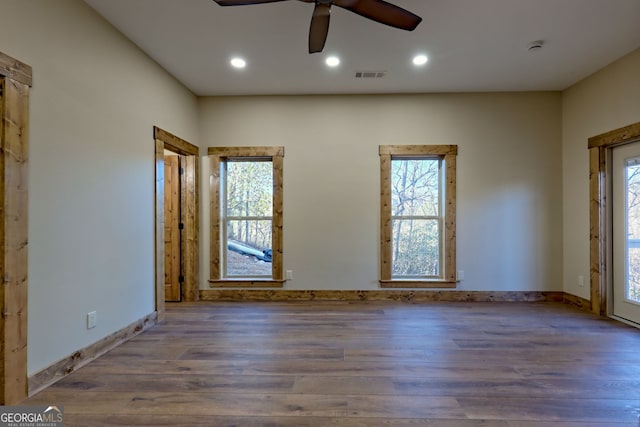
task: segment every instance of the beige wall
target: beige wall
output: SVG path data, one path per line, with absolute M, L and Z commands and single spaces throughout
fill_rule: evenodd
M 35 67 L 31 101 L 30 162 L 29 374 L 34 372 L 153 311 L 153 124 L 203 147 L 219 145 L 285 145 L 285 269 L 294 270 L 294 279 L 285 286 L 290 289 L 378 289 L 379 171 L 378 144 L 458 144 L 458 268 L 466 272 L 460 290 L 562 290 L 588 298 L 588 287 L 577 288 L 577 275 L 588 276 L 588 188 L 587 137 L 640 120 L 640 50 L 633 53 L 560 94 L 552 93 L 395 95 L 378 96 L 248 97 L 196 98 L 79 0 L 34 1 L 10 0 L 2 2 L 2 15 L 11 17 L 0 26 L 0 51 Z M 208 278 L 208 193 L 203 185 L 202 286 Z M 98 311 L 98 328 L 85 330 L 86 312 Z M 202 182 L 208 183 L 206 158 Z
M 564 291 L 589 299 L 589 218 L 588 177 L 589 168 L 587 142 L 587 138 L 640 121 L 640 50 L 636 50 L 568 89 L 563 94 L 562 168 L 563 172 L 563 239 L 564 243 L 563 258 L 564 262 L 563 275 Z M 578 286 L 578 276 L 585 276 L 585 287 Z
M 33 66 L 34 85 L 31 94 L 29 201 L 29 288 L 28 370 L 30 374 L 154 311 L 154 149 L 152 128 L 155 124 L 197 144 L 197 99 L 80 0 L 33 1 L 10 0 L 2 2 L 1 14 L 4 18 L 0 27 L 0 51 Z M 86 313 L 97 310 L 98 327 L 86 330 Z
M 465 279 L 458 288 L 472 290 L 561 290 L 562 263 L 561 184 L 561 97 L 559 93 L 514 93 L 510 94 L 453 94 L 431 95 L 250 97 L 204 98 L 200 100 L 200 140 L 203 153 L 207 146 L 242 145 L 285 145 L 284 174 L 284 268 L 294 271 L 294 280 L 285 284 L 288 289 L 378 289 L 379 173 L 378 146 L 382 144 L 459 144 L 458 169 L 458 268 L 465 271 Z M 205 187 L 203 203 L 203 235 L 202 284 L 208 286 L 208 195 Z M 203 160 L 203 182 L 208 183 L 207 160 Z

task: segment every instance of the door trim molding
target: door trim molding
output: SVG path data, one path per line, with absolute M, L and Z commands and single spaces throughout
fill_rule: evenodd
M 0 76 L 2 76 L 31 87 L 32 85 L 32 67 L 17 60 L 1 52 L 0 53 Z
M 607 315 L 607 291 L 610 286 L 608 275 L 611 267 L 607 258 L 608 248 L 607 234 L 608 230 L 609 208 L 607 194 L 609 184 L 607 174 L 610 163 L 608 152 L 614 147 L 628 144 L 640 140 L 640 121 L 633 124 L 592 137 L 588 139 L 589 157 L 589 189 L 590 199 L 589 203 L 590 219 L 590 284 L 591 310 L 595 313 L 601 315 Z
M 199 147 L 188 142 L 154 125 L 155 157 L 155 273 L 156 307 L 158 314 L 158 321 L 162 321 L 164 317 L 164 223 L 164 150 L 167 149 L 184 157 L 184 172 L 181 178 L 181 220 L 184 224 L 184 231 L 181 238 L 182 261 L 185 279 L 181 291 L 182 301 L 197 301 L 199 296 L 199 176 L 200 170 Z
M 27 367 L 28 271 L 28 147 L 29 125 L 29 89 L 32 83 L 32 71 L 31 67 L 0 52 L 0 89 L 3 93 L 0 97 L 0 191 L 0 244 L 2 248 L 0 255 L 0 311 L 2 318 L 0 329 L 0 405 L 14 405 L 25 399 L 28 394 Z

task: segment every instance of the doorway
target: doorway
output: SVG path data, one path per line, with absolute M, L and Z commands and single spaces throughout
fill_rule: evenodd
M 640 141 L 640 121 L 633 124 L 592 137 L 588 139 L 589 157 L 589 172 L 590 248 L 590 299 L 592 311 L 599 315 L 612 314 L 613 275 L 612 214 L 612 192 L 613 187 L 611 183 L 612 159 L 612 150 Z M 623 241 L 627 236 L 622 236 Z
M 171 301 L 197 301 L 199 296 L 199 150 L 200 148 L 158 127 L 154 127 L 155 153 L 155 228 L 156 308 L 159 322 L 164 318 L 165 292 Z M 172 201 L 171 219 L 165 207 L 166 202 L 165 193 L 169 184 L 178 185 L 179 201 Z M 173 176 L 166 176 L 166 157 L 174 156 L 178 158 L 178 166 L 171 166 Z M 179 232 L 167 239 L 167 221 L 177 225 Z M 168 285 L 167 273 L 175 275 L 178 270 L 178 286 Z M 171 246 L 179 249 L 179 255 L 168 255 L 167 240 L 171 240 Z M 168 292 L 178 292 L 170 296 Z M 171 156 L 166 156 L 167 150 Z
M 611 166 L 610 170 L 612 186 L 611 193 L 612 217 L 612 249 L 611 253 L 613 269 L 610 293 L 611 299 L 610 314 L 614 316 L 640 325 L 640 141 L 623 145 L 612 149 Z

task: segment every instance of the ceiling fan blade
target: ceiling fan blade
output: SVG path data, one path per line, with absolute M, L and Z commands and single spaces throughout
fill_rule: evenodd
M 223 6 L 232 6 L 249 5 L 267 3 L 285 1 L 287 0 L 214 0 L 218 5 Z
M 314 53 L 321 52 L 323 49 L 327 38 L 330 20 L 330 11 L 331 5 L 324 3 L 316 3 L 311 22 L 309 36 L 309 53 Z
M 422 20 L 422 18 L 404 9 L 382 0 L 334 0 L 333 4 L 372 20 L 393 27 L 410 31 L 414 30 Z

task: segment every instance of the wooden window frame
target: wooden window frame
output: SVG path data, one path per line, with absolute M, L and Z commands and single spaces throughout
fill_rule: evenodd
M 283 275 L 283 169 L 284 147 L 263 147 L 251 146 L 249 147 L 208 147 L 210 165 L 210 287 L 283 287 L 285 281 Z M 223 278 L 221 265 L 222 237 L 220 222 L 220 196 L 221 162 L 232 158 L 257 159 L 267 159 L 271 161 L 273 166 L 273 209 L 272 232 L 272 277 L 267 279 L 257 278 Z
M 456 275 L 456 167 L 457 145 L 381 145 L 379 149 L 381 178 L 380 228 L 380 278 L 379 283 L 382 288 L 455 288 L 457 283 Z M 444 235 L 440 243 L 444 245 L 444 262 L 442 279 L 414 279 L 400 279 L 392 277 L 392 223 L 391 200 L 391 162 L 394 157 L 411 158 L 422 158 L 435 157 L 443 159 L 445 167 Z

